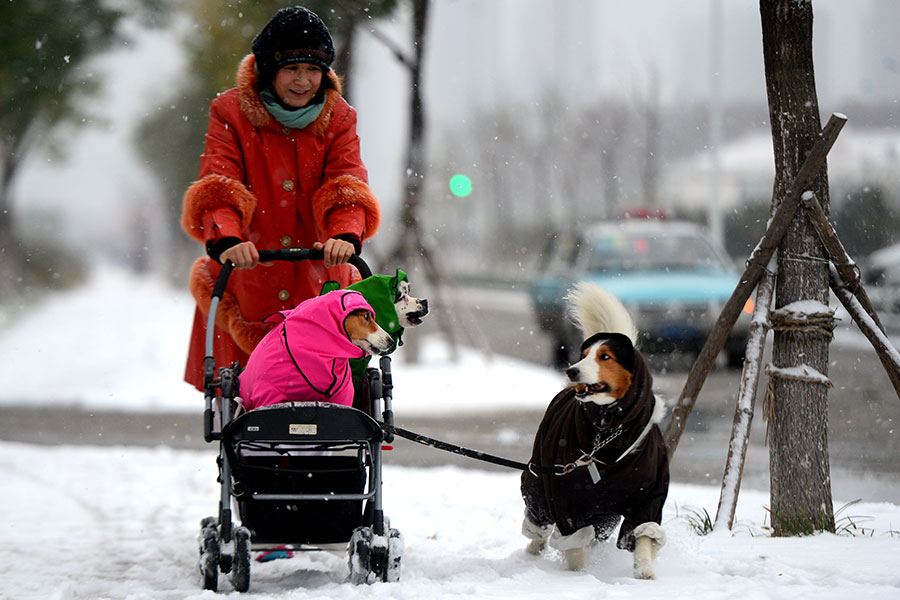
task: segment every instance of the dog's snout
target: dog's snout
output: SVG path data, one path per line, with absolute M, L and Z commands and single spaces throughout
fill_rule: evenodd
M 578 367 L 568 367 L 565 372 L 568 378 L 572 381 L 576 381 L 580 375 L 580 371 Z
M 394 345 L 391 336 L 385 331 L 380 329 L 376 336 L 373 344 L 377 354 L 384 354 L 393 350 Z

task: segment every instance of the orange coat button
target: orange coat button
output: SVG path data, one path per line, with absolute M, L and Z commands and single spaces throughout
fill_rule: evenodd
M 292 191 L 294 188 L 294 182 L 291 180 L 285 180 L 282 185 L 283 189 L 286 191 Z
M 290 293 L 288 290 L 282 289 L 278 294 L 278 298 L 283 302 L 287 301 L 290 297 Z
M 286 235 L 281 237 L 280 242 L 283 247 L 287 247 L 291 246 L 292 242 L 292 238 L 290 236 Z

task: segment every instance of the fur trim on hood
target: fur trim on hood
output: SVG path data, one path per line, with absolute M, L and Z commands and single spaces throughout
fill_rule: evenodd
M 278 123 L 265 107 L 259 93 L 262 85 L 259 80 L 259 74 L 256 69 L 256 57 L 252 54 L 248 54 L 241 62 L 237 72 L 236 83 L 238 89 L 241 109 L 244 114 L 254 127 L 261 127 Z M 322 86 L 326 88 L 326 94 L 325 105 L 320 115 L 309 127 L 316 137 L 323 135 L 329 124 L 335 103 L 342 91 L 341 79 L 332 69 L 323 75 Z

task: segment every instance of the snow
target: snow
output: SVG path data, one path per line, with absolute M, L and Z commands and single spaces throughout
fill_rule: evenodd
M 794 367 L 777 367 L 773 365 L 767 365 L 765 369 L 766 374 L 772 377 L 779 377 L 813 383 L 818 383 L 833 388 L 833 384 L 829 378 L 814 368 L 808 365 L 802 364 Z
M 305 553 L 288 560 L 253 563 L 249 599 L 458 598 L 492 598 L 543 599 L 547 597 L 666 598 L 691 596 L 696 600 L 731 597 L 750 598 L 896 598 L 900 590 L 896 561 L 900 545 L 900 508 L 887 503 L 854 505 L 850 513 L 875 533 L 853 537 L 825 534 L 793 540 L 765 536 L 767 494 L 745 490 L 740 498 L 735 534 L 694 535 L 682 515 L 716 503 L 717 488 L 673 484 L 663 521 L 668 539 L 656 562 L 657 581 L 645 582 L 630 578 L 630 556 L 608 544 L 591 551 L 585 572 L 569 573 L 554 550 L 538 558 L 524 553 L 525 540 L 520 534 L 522 508 L 516 472 L 493 473 L 449 467 L 430 469 L 387 467 L 385 471 L 385 506 L 392 525 L 404 534 L 405 546 L 400 583 L 356 587 L 344 582 L 349 573 L 343 553 Z M 200 591 L 196 540 L 201 519 L 215 511 L 217 496 L 215 459 L 212 452 L 135 448 L 49 447 L 1 443 L 0 464 L 5 492 L 0 497 L 2 547 L 0 551 L 0 597 L 58 599 L 195 599 L 216 597 Z M 222 594 L 230 592 L 230 584 L 220 576 Z
M 809 317 L 831 316 L 835 313 L 834 309 L 823 303 L 815 300 L 802 300 L 793 302 L 772 311 L 776 315 L 784 314 L 789 316 L 795 321 L 801 321 Z
M 249 599 L 285 600 L 307 598 L 339 600 L 377 597 L 403 599 L 512 598 L 519 600 L 558 598 L 752 598 L 899 598 L 900 506 L 888 503 L 835 504 L 843 534 L 782 539 L 768 537 L 767 491 L 742 489 L 734 529 L 701 536 L 692 531 L 690 520 L 716 509 L 720 487 L 672 483 L 662 522 L 669 540 L 656 559 L 657 581 L 639 581 L 631 578 L 631 556 L 609 544 L 591 549 L 583 572 L 568 572 L 556 550 L 535 558 L 525 553 L 517 472 L 455 468 L 410 468 L 391 465 L 388 453 L 385 468 L 385 510 L 406 540 L 400 583 L 354 586 L 345 582 L 349 572 L 343 551 L 300 553 L 290 559 L 253 564 Z M 200 519 L 215 512 L 218 499 L 214 446 L 201 451 L 135 447 L 49 446 L 0 442 L 0 515 L 0 598 L 71 600 L 179 600 L 217 597 L 201 590 L 196 563 Z M 3 405 L 73 403 L 95 411 L 115 407 L 141 413 L 160 410 L 200 411 L 203 398 L 180 380 L 193 304 L 184 291 L 108 268 L 99 271 L 87 286 L 9 312 L 0 323 L 0 364 L 4 365 Z M 491 362 L 467 349 L 458 364 L 447 364 L 440 345 L 426 341 L 420 366 L 394 360 L 396 412 L 497 411 L 512 396 L 531 407 L 543 406 L 561 384 L 556 372 L 498 357 Z M 225 575 L 220 577 L 220 596 L 236 598 Z

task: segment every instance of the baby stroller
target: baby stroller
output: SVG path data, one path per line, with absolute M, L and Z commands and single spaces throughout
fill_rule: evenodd
M 202 519 L 199 540 L 199 565 L 204 589 L 217 590 L 219 572 L 229 574 L 235 591 L 244 592 L 250 587 L 251 551 L 284 548 L 291 550 L 313 550 L 325 544 L 347 543 L 351 582 L 396 581 L 399 577 L 402 543 L 400 532 L 391 528 L 382 508 L 382 445 L 392 442 L 392 384 L 389 357 L 382 357 L 378 368 L 367 368 L 364 379 L 356 388 L 353 408 L 327 403 L 285 403 L 258 408 L 235 417 L 237 406 L 239 365 L 216 368 L 213 349 L 215 314 L 234 265 L 225 264 L 214 286 L 206 333 L 204 437 L 207 442 L 219 441 L 218 465 L 221 490 L 218 515 Z M 322 252 L 298 247 L 260 252 L 261 261 L 322 259 Z M 365 278 L 372 272 L 361 258 L 354 256 L 351 262 Z M 236 505 L 241 524 L 233 524 L 232 506 Z M 381 412 L 382 422 L 375 418 Z

